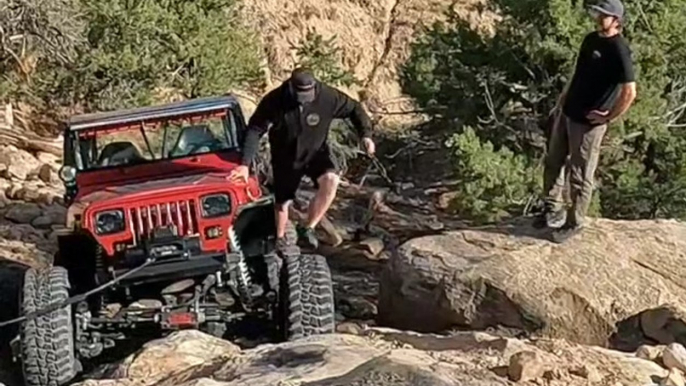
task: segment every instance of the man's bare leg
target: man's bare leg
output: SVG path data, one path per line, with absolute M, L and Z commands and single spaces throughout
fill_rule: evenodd
M 292 201 L 287 201 L 284 203 L 275 205 L 276 230 L 276 234 L 278 239 L 284 238 L 287 226 L 289 219 L 289 208 Z
M 336 196 L 338 186 L 341 178 L 336 174 L 332 172 L 327 172 L 319 177 L 317 180 L 319 187 L 317 192 L 314 198 L 311 202 L 308 209 L 308 218 L 305 227 L 313 230 L 319 223 L 325 215 Z

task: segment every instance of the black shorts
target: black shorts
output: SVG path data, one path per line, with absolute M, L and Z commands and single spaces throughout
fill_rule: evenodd
M 316 188 L 318 187 L 317 179 L 328 172 L 338 173 L 339 171 L 328 150 L 318 152 L 302 169 L 294 169 L 291 164 L 284 165 L 277 162 L 273 164 L 272 170 L 273 176 L 273 189 L 275 197 L 275 203 L 278 205 L 294 199 L 303 177 L 304 176 L 310 177 Z

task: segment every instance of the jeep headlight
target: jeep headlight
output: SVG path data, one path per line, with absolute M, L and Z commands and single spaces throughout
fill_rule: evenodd
M 123 231 L 125 228 L 124 211 L 118 209 L 116 210 L 109 210 L 100 212 L 96 214 L 95 219 L 95 230 L 98 235 L 105 235 L 117 233 Z
M 59 177 L 64 183 L 68 185 L 74 182 L 76 178 L 76 173 L 77 173 L 75 168 L 71 166 L 62 166 L 59 170 L 59 174 L 58 172 Z
M 202 197 L 201 201 L 202 207 L 202 216 L 205 218 L 212 218 L 226 215 L 230 214 L 231 210 L 231 200 L 229 194 L 214 194 Z

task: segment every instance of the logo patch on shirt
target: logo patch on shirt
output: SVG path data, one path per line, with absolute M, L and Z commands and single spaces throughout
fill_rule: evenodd
M 596 50 L 595 49 L 592 53 L 592 55 L 593 59 L 597 59 L 601 58 L 602 55 L 601 55 L 600 51 Z
M 318 125 L 320 121 L 320 117 L 318 114 L 314 113 L 307 114 L 306 121 L 309 126 L 314 126 Z

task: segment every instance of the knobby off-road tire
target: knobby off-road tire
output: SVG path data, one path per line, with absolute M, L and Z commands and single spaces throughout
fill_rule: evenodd
M 295 340 L 308 336 L 335 332 L 335 315 L 333 290 L 331 274 L 326 260 L 323 256 L 306 254 L 302 255 L 285 255 L 282 270 L 280 301 L 281 317 L 280 322 L 284 340 Z
M 277 294 L 281 292 L 280 281 L 281 283 L 281 275 L 284 257 L 285 256 L 294 255 L 292 256 L 300 255 L 300 249 L 297 245 L 297 240 L 298 238 L 296 229 L 292 222 L 289 221 L 286 227 L 285 238 L 289 247 L 284 251 L 277 253 L 276 251 L 272 254 L 265 256 L 266 262 L 268 279 L 270 288 L 278 293 Z M 278 308 L 278 301 L 275 306 Z
M 293 255 L 300 254 L 300 248 L 298 245 L 298 234 L 295 226 L 290 220 L 287 224 L 284 238 L 289 246 L 288 250 L 283 253 L 286 255 Z
M 24 381 L 27 386 L 61 386 L 72 380 L 78 374 L 77 363 L 75 357 L 73 327 L 71 305 L 25 322 L 21 325 L 21 359 Z M 31 268 L 25 274 L 25 279 L 21 303 L 22 313 L 28 313 L 36 311 L 57 302 L 62 302 L 68 299 L 70 286 L 67 271 L 62 266 L 38 269 Z

